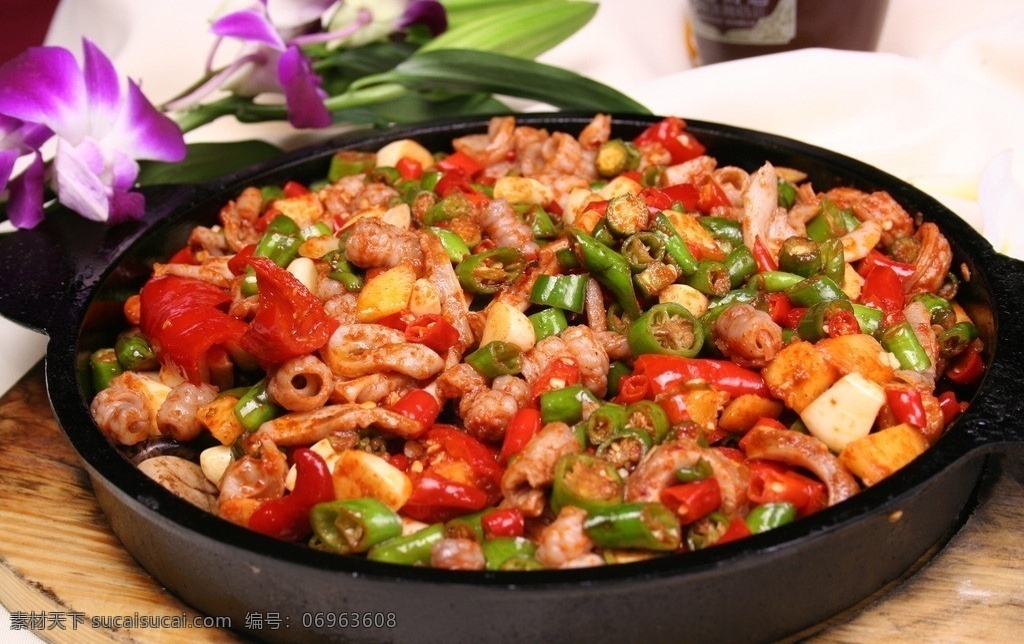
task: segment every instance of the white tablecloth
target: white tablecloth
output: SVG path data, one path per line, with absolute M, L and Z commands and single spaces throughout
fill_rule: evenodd
M 1024 215 L 1024 7 L 1019 0 L 892 0 L 877 54 L 810 50 L 691 69 L 683 40 L 685 3 L 656 0 L 603 0 L 594 19 L 578 33 L 542 57 L 542 61 L 572 69 L 625 91 L 657 113 L 732 124 L 788 136 L 848 154 L 903 178 L 931 193 L 988 235 L 1000 250 L 1024 258 L 1024 234 L 1017 228 Z M 214 0 L 63 0 L 48 36 L 48 44 L 65 46 L 78 54 L 83 35 L 97 43 L 114 61 L 119 71 L 141 82 L 144 91 L 154 103 L 168 99 L 200 77 L 210 42 L 207 19 L 220 3 Z M 0 318 L 0 395 L 44 355 L 45 338 Z M 189 135 L 191 141 L 263 137 L 280 143 L 290 139 L 291 130 L 280 124 L 244 126 L 224 118 Z M 9 631 L 8 613 L 0 609 L 0 633 L 4 642 L 35 639 L 26 631 Z

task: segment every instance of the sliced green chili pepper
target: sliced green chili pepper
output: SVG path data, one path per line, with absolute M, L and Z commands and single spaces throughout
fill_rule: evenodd
M 690 275 L 698 269 L 698 262 L 686 244 L 684 239 L 675 228 L 671 221 L 662 211 L 655 215 L 654 220 L 655 231 L 664 238 L 665 252 L 672 260 L 684 275 Z
M 584 407 L 584 401 L 595 405 L 599 402 L 593 394 L 580 383 L 559 389 L 545 392 L 539 397 L 539 405 L 543 422 L 563 422 L 572 425 L 580 421 L 583 415 Z
M 591 413 L 585 422 L 587 442 L 592 445 L 597 445 L 625 427 L 627 422 L 626 406 L 610 402 L 603 404 Z
M 96 350 L 90 356 L 90 365 L 94 390 L 98 392 L 110 386 L 110 381 L 115 377 L 121 374 L 123 370 L 119 362 L 114 348 L 109 347 Z
M 233 408 L 236 418 L 244 427 L 246 432 L 256 431 L 262 424 L 282 414 L 283 410 L 273 402 L 267 390 L 267 379 L 264 378 L 246 391 L 236 402 Z
M 715 511 L 690 525 L 686 537 L 686 542 L 688 549 L 694 551 L 703 549 L 716 544 L 729 527 L 730 522 L 729 518 L 719 511 Z
M 783 291 L 807 279 L 802 276 L 792 273 L 780 271 L 764 271 L 757 274 L 749 281 L 749 285 L 757 290 L 768 293 L 779 292 Z
M 834 317 L 845 313 L 855 315 L 850 300 L 830 300 L 811 305 L 799 320 L 796 330 L 800 338 L 812 342 L 817 342 L 829 335 L 829 324 Z
M 796 201 L 797 197 L 797 189 L 792 183 L 784 179 L 779 178 L 777 183 L 778 185 L 778 197 L 777 202 L 778 206 L 788 210 L 792 208 Z
M 282 199 L 286 197 L 286 194 L 281 186 L 273 185 L 268 185 L 260 188 L 262 203 L 267 204 L 277 199 Z
M 376 163 L 376 157 L 374 153 L 349 150 L 343 150 L 335 153 L 332 157 L 328 172 L 328 180 L 333 183 L 344 177 L 365 173 L 373 168 Z
M 753 534 L 758 534 L 779 527 L 795 520 L 797 516 L 796 506 L 789 502 L 769 502 L 754 507 L 745 518 L 748 527 Z
M 714 473 L 711 462 L 700 456 L 694 465 L 680 468 L 676 470 L 676 478 L 681 483 L 689 483 L 704 480 L 710 478 Z
M 326 502 L 315 505 L 310 512 L 310 524 L 313 530 L 315 545 L 327 550 L 344 554 L 365 552 L 377 544 L 400 535 L 402 531 L 402 521 L 400 516 L 376 498 L 354 498 Z
M 653 263 L 660 263 L 665 256 L 665 238 L 657 233 L 648 231 L 641 231 L 626 238 L 623 242 L 620 250 L 633 273 L 639 273 Z
M 881 343 L 884 348 L 895 356 L 902 368 L 921 372 L 931 367 L 931 362 L 915 334 L 909 322 L 905 320 L 888 327 L 882 334 Z
M 639 166 L 640 154 L 635 144 L 621 139 L 614 139 L 604 142 L 599 149 L 595 161 L 597 171 L 601 176 L 611 178 L 630 170 L 634 170 Z
M 484 513 L 489 510 L 485 510 L 455 517 L 454 517 L 445 522 L 445 535 L 450 538 L 456 538 L 471 539 L 481 543 L 484 539 L 484 534 L 482 524 L 482 518 Z
M 253 256 L 260 257 L 267 257 L 279 266 L 286 267 L 296 256 L 301 243 L 298 225 L 288 216 L 279 213 L 268 225 L 264 233 L 253 252 Z M 247 297 L 257 293 L 258 288 L 255 271 L 248 266 L 241 285 L 241 294 Z
M 831 239 L 821 243 L 820 247 L 822 263 L 822 268 L 825 276 L 829 278 L 841 287 L 844 285 L 846 268 L 844 248 L 840 239 Z
M 947 329 L 956 323 L 956 314 L 949 302 L 944 298 L 928 292 L 916 294 L 911 298 L 910 302 L 921 302 L 930 312 L 932 324 L 941 326 L 943 329 Z
M 328 274 L 329 278 L 342 283 L 349 292 L 356 292 L 362 289 L 363 283 L 362 277 L 357 274 L 352 266 L 347 260 L 341 250 L 331 251 L 322 258 L 330 265 L 331 270 Z
M 326 223 L 321 221 L 310 225 L 300 230 L 298 234 L 300 241 L 305 241 L 313 238 L 332 235 L 333 231 L 331 229 Z
M 852 305 L 854 315 L 859 323 L 861 333 L 871 335 L 875 335 L 880 331 L 884 317 L 884 313 L 879 309 L 861 304 L 855 303 Z
M 853 228 L 848 228 L 849 218 L 835 203 L 828 199 L 821 199 L 819 213 L 807 223 L 806 228 L 807 237 L 820 243 L 828 239 L 838 238 L 848 233 Z
M 634 356 L 651 353 L 693 357 L 699 353 L 704 341 L 704 330 L 689 310 L 675 302 L 664 302 L 653 306 L 636 320 L 629 328 L 626 334 L 628 344 Z
M 623 335 L 627 332 L 629 327 L 635 319 L 624 312 L 621 306 L 616 302 L 609 306 L 606 317 L 606 329 Z
M 746 245 L 740 245 L 733 248 L 722 261 L 728 271 L 731 287 L 735 288 L 741 285 L 751 276 L 757 272 L 757 263 L 751 250 Z
M 551 336 L 558 335 L 569 327 L 568 321 L 563 310 L 558 308 L 548 307 L 536 313 L 529 315 L 528 318 L 533 326 L 537 342 Z
M 425 228 L 435 235 L 440 241 L 450 261 L 456 265 L 471 255 L 471 251 L 465 242 L 458 234 L 451 230 L 444 228 L 433 226 L 429 226 Z
M 602 217 L 595 225 L 591 233 L 594 239 L 599 243 L 609 248 L 613 248 L 617 245 L 618 241 L 614 234 L 608 226 L 606 217 Z
M 367 553 L 367 558 L 372 561 L 409 565 L 429 565 L 432 546 L 445 538 L 445 529 L 443 523 L 435 523 L 408 535 L 398 536 L 373 546 Z
M 820 302 L 841 299 L 849 299 L 835 281 L 824 275 L 820 274 L 805 279 L 783 291 L 794 305 L 804 307 L 808 307 Z
M 956 324 L 941 332 L 938 336 L 938 341 L 940 349 L 944 357 L 953 357 L 962 353 L 978 336 L 977 328 L 971 322 L 961 322 Z
M 543 274 L 538 276 L 529 297 L 529 301 L 534 304 L 550 306 L 579 313 L 584 311 L 586 288 L 588 276 L 583 274 L 548 275 Z
M 778 257 L 778 267 L 780 271 L 796 274 L 805 278 L 814 275 L 822 270 L 822 261 L 820 243 L 805 237 L 794 236 L 786 239 L 781 246 Z
M 507 342 L 494 340 L 479 348 L 465 357 L 465 362 L 469 364 L 486 378 L 490 379 L 502 375 L 511 375 L 517 373 L 521 370 L 521 360 L 522 350 L 517 346 Z
M 550 499 L 550 505 L 556 516 L 563 507 L 570 506 L 580 507 L 590 513 L 622 502 L 624 491 L 624 482 L 616 467 L 601 458 L 585 453 L 572 453 L 561 456 L 555 464 Z
M 743 244 L 742 228 L 739 222 L 725 217 L 705 216 L 698 218 L 698 222 L 718 241 L 724 241 L 729 245 L 730 249 L 739 246 Z
M 732 289 L 731 277 L 728 269 L 722 262 L 704 259 L 698 262 L 697 270 L 687 277 L 686 284 L 711 297 L 720 297 L 725 295 Z
M 614 235 L 620 238 L 627 237 L 647 228 L 647 224 L 650 217 L 650 210 L 646 203 L 638 196 L 628 192 L 611 198 L 607 205 L 605 216 L 608 227 Z
M 553 219 L 543 207 L 537 204 L 526 207 L 521 213 L 525 222 L 530 225 L 533 235 L 536 239 L 545 240 L 557 238 L 561 231 L 560 219 Z
M 651 400 L 641 400 L 630 404 L 627 408 L 627 426 L 642 429 L 648 432 L 655 444 L 661 443 L 668 435 L 671 425 L 670 421 L 665 411 L 658 403 Z
M 589 514 L 583 523 L 584 530 L 590 539 L 600 548 L 634 548 L 659 551 L 671 551 L 677 549 L 681 542 L 681 530 L 678 517 L 664 505 L 658 502 L 642 503 L 625 503 Z
M 487 570 L 531 569 L 535 566 L 527 561 L 537 562 L 533 557 L 537 547 L 532 541 L 523 537 L 492 537 L 484 540 L 481 544 Z
M 500 247 L 468 256 L 456 266 L 456 274 L 464 289 L 474 294 L 492 294 L 496 292 L 503 286 L 518 278 L 525 268 L 525 258 L 520 250 L 508 247 Z
M 397 185 L 402 179 L 400 171 L 396 168 L 392 166 L 376 166 L 366 172 L 366 181 L 369 183 L 382 183 L 391 186 Z
M 621 255 L 601 244 L 591 236 L 572 227 L 569 232 L 579 249 L 579 257 L 582 264 L 596 279 L 609 289 L 624 312 L 634 319 L 640 317 L 640 305 L 633 287 L 630 269 L 626 261 Z
M 471 217 L 476 209 L 466 195 L 460 192 L 452 192 L 441 199 L 424 213 L 423 220 L 426 225 L 431 226 L 460 217 Z
M 114 349 L 117 361 L 123 370 L 143 370 L 153 368 L 158 364 L 151 346 L 144 337 L 136 333 L 119 335 L 115 343 Z
M 600 443 L 595 451 L 596 456 L 606 461 L 614 468 L 632 471 L 646 454 L 654 446 L 654 441 L 648 431 L 634 427 L 625 427 Z
M 583 267 L 575 252 L 570 247 L 563 247 L 555 251 L 555 257 L 560 267 L 567 270 L 577 269 Z

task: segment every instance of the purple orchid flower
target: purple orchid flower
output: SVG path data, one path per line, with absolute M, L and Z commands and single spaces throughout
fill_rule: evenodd
M 329 47 L 354 46 L 403 32 L 413 25 L 424 24 L 436 35 L 447 27 L 445 8 L 436 0 L 300 0 L 255 0 L 251 7 L 224 15 L 213 23 L 212 32 L 219 37 L 211 52 L 207 66 L 208 81 L 194 91 L 168 104 L 167 109 L 178 110 L 194 106 L 215 90 L 224 88 L 240 96 L 256 96 L 263 93 L 284 94 L 290 125 L 299 128 L 321 128 L 331 124 L 332 117 L 324 102 L 328 97 L 321 87 L 322 81 L 301 48 L 315 43 L 328 43 Z M 245 45 L 240 55 L 231 63 L 217 72 L 213 72 L 213 59 L 224 38 L 240 39 Z
M 8 219 L 16 226 L 22 228 L 33 227 L 42 220 L 43 197 L 45 178 L 45 167 L 38 149 L 53 134 L 44 126 L 24 123 L 16 119 L 0 114 L 0 193 L 9 188 L 7 208 Z M 32 156 L 28 166 L 17 176 L 12 176 L 19 159 L 27 155 Z
M 10 220 L 17 227 L 31 227 L 41 222 L 43 167 L 38 151 L 44 133 L 56 135 L 57 141 L 52 167 L 58 200 L 69 208 L 89 219 L 114 223 L 143 215 L 144 200 L 141 194 L 131 191 L 138 173 L 138 160 L 181 161 L 187 153 L 182 134 L 175 123 L 152 106 L 136 83 L 130 81 L 125 93 L 112 63 L 91 41 L 83 40 L 84 63 L 81 68 L 68 50 L 58 47 L 37 47 L 29 49 L 0 68 L 0 114 L 21 122 L 20 144 L 29 148 L 34 157 L 28 170 L 11 182 Z M 4 138 L 5 143 L 13 134 L 9 131 Z

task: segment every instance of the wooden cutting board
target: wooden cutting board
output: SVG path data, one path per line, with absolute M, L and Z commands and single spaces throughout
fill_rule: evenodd
M 20 625 L 38 626 L 31 630 L 43 640 L 60 643 L 153 642 L 239 642 L 229 631 L 215 628 L 114 628 L 110 618 L 193 620 L 201 616 L 171 595 L 134 562 L 114 536 L 98 506 L 78 458 L 58 428 L 46 397 L 39 365 L 0 400 L 0 601 Z M 959 533 L 933 558 L 916 571 L 882 591 L 865 606 L 832 620 L 808 642 L 912 642 L 1019 641 L 1024 609 L 1024 459 L 1007 459 L 985 499 Z M 81 622 L 73 628 L 75 615 Z

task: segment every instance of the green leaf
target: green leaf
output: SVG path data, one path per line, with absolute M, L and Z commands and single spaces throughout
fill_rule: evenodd
M 532 59 L 560 43 L 584 26 L 597 11 L 597 4 L 592 2 L 568 1 L 519 3 L 484 13 L 474 19 L 456 24 L 421 48 L 418 54 L 448 49 L 459 49 L 498 52 L 506 55 Z
M 282 150 L 274 145 L 261 141 L 252 140 L 246 141 L 219 143 L 199 143 L 189 144 L 186 158 L 178 163 L 156 162 L 141 162 L 138 181 L 141 185 L 178 184 L 204 182 L 271 159 L 282 154 Z
M 375 81 L 390 81 L 416 91 L 439 90 L 488 93 L 536 100 L 558 108 L 627 113 L 650 113 L 647 108 L 616 90 L 580 75 L 560 68 L 491 52 L 453 50 L 419 53 L 401 64 L 392 72 L 376 77 Z
M 567 0 L 441 0 L 441 3 L 445 6 L 449 29 L 460 27 L 462 24 L 476 20 L 495 12 L 515 6 L 521 7 L 527 4 L 548 4 L 565 2 Z
M 409 124 L 432 119 L 466 116 L 505 114 L 511 111 L 507 105 L 486 93 L 461 93 L 439 97 L 431 97 L 425 94 L 408 94 L 398 99 L 367 105 L 363 107 L 336 111 L 331 114 L 337 122 L 365 123 L 380 127 L 396 124 Z

